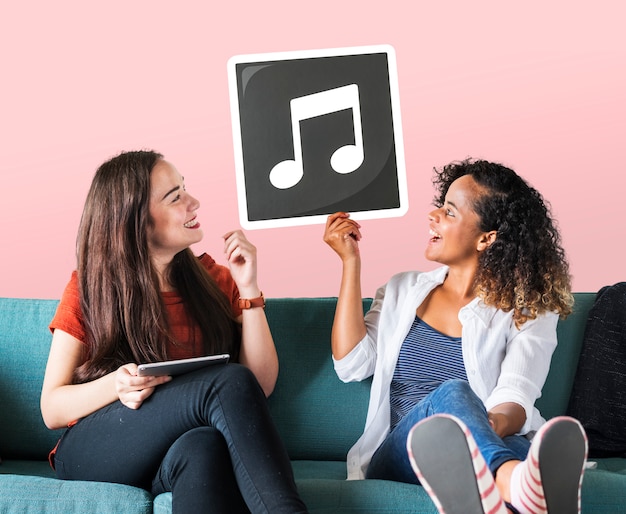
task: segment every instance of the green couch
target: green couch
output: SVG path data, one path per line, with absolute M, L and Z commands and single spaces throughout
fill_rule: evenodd
M 278 349 L 281 367 L 277 386 L 269 401 L 274 418 L 292 459 L 299 490 L 311 513 L 422 513 L 436 514 L 436 509 L 421 487 L 378 480 L 346 481 L 345 457 L 348 450 L 361 433 L 365 420 L 370 382 L 345 384 L 339 381 L 334 372 L 330 355 L 330 332 L 336 298 L 269 298 L 266 310 Z M 0 298 L 0 458 L 0 513 L 143 513 L 171 513 L 171 494 L 163 494 L 154 498 L 146 491 L 118 484 L 61 481 L 56 479 L 47 462 L 47 454 L 60 435 L 44 427 L 39 410 L 39 395 L 51 337 L 47 326 L 57 306 L 57 300 L 43 300 Z M 595 297 L 594 293 L 577 293 L 575 313 L 559 325 L 559 343 L 539 406 L 545 417 L 565 413 L 580 350 L 586 315 Z M 626 459 L 604 459 L 598 461 L 598 468 L 587 471 L 583 485 L 583 514 L 626 512 Z M 364 300 L 364 311 L 369 307 L 370 300 Z

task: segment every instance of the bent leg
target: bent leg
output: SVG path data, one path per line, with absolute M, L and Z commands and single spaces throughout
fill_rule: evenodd
M 485 407 L 466 381 L 460 380 L 451 380 L 444 383 L 415 406 L 398 424 L 382 443 L 373 456 L 366 473 L 367 478 L 379 478 L 411 483 L 419 483 L 411 466 L 406 449 L 406 443 L 410 431 L 419 421 L 436 414 L 446 414 L 454 416 L 461 420 L 469 429 L 492 473 L 505 461 L 524 459 L 530 443 L 523 437 L 518 436 L 502 439 L 491 428 Z
M 505 462 L 511 460 L 523 460 L 526 456 L 531 443 L 524 436 L 510 436 L 502 439 L 495 433 L 489 422 L 488 415 L 483 403 L 473 391 L 468 382 L 461 380 L 451 380 L 443 384 L 434 392 L 425 399 L 428 403 L 426 407 L 430 414 L 450 414 L 460 419 L 469 429 L 492 473 L 495 474 L 496 470 Z
M 152 492 L 155 496 L 164 492 L 172 492 L 172 509 L 174 513 L 211 512 L 218 514 L 250 514 L 239 490 L 232 467 L 232 463 L 224 437 L 216 429 L 209 427 L 195 428 L 184 434 L 173 444 L 163 460 L 152 485 Z
M 151 483 L 170 448 L 184 433 L 199 427 L 215 427 L 222 435 L 226 443 L 240 490 L 250 510 L 257 512 L 305 512 L 306 508 L 298 496 L 289 458 L 271 418 L 265 397 L 253 374 L 245 367 L 235 364 L 214 366 L 176 377 L 170 382 L 162 385 L 136 410 L 128 409 L 118 401 L 85 418 L 66 432 L 59 446 L 56 457 L 57 473 L 60 478 L 124 483 L 150 489 Z

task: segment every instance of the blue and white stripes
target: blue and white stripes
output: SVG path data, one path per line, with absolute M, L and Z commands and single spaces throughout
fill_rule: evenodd
M 444 382 L 451 379 L 460 379 L 467 380 L 465 368 L 462 355 L 461 338 L 447 336 L 434 329 L 416 316 L 408 335 L 402 345 L 391 384 L 390 394 L 391 412 L 391 429 L 421 400 Z

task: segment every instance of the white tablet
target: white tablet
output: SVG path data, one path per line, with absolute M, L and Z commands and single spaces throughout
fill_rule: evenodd
M 138 376 L 150 376 L 173 375 L 177 375 L 196 370 L 209 365 L 227 363 L 229 359 L 229 354 L 216 355 L 194 358 L 166 361 L 154 363 L 142 364 L 138 365 Z

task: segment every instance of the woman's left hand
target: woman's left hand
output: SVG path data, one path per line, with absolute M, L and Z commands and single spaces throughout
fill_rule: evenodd
M 249 368 L 254 374 L 267 396 L 273 391 L 278 373 L 278 358 L 268 322 L 263 308 L 244 309 L 240 317 L 242 325 L 242 332 L 239 359 L 239 363 Z M 224 235 L 225 245 L 224 249 L 232 277 L 236 284 L 241 298 L 256 298 L 262 295 L 257 283 L 257 248 L 249 242 L 241 230 L 235 230 Z
M 518 433 L 522 428 L 526 420 L 526 414 L 524 408 L 519 404 L 512 402 L 507 402 L 494 406 L 488 413 L 489 423 L 496 434 L 502 438 Z
M 121 403 L 127 407 L 134 410 L 139 409 L 144 401 L 153 394 L 157 386 L 172 380 L 172 376 L 138 376 L 137 373 L 138 366 L 134 363 L 128 363 L 120 367 L 115 373 L 115 386 L 118 397 Z
M 257 249 L 252 243 L 251 244 L 240 229 L 226 233 L 223 237 L 225 242 L 224 250 L 232 276 L 239 290 L 242 297 L 257 297 L 260 293 L 257 283 Z

